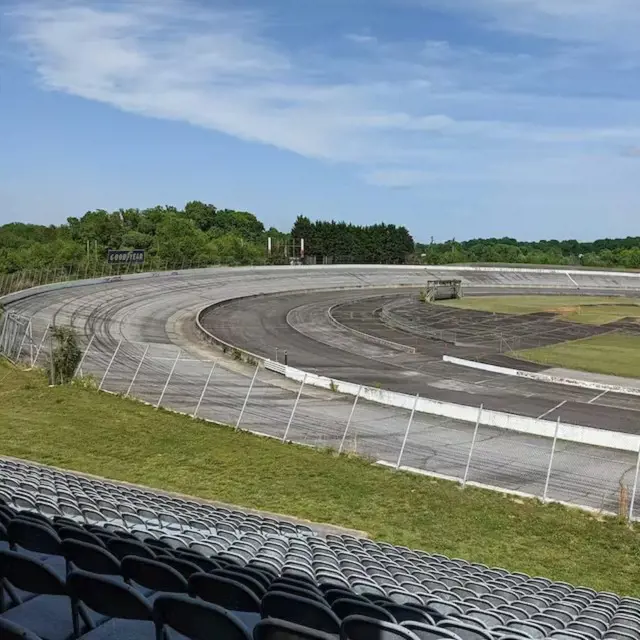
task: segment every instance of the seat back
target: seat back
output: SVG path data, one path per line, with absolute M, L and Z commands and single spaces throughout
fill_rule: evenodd
M 12 548 L 18 546 L 31 551 L 45 554 L 60 555 L 61 551 L 60 547 L 61 541 L 51 526 L 33 520 L 29 520 L 22 517 L 12 519 L 7 528 L 7 537 Z
M 201 573 L 192 574 L 189 579 L 189 594 L 197 596 L 208 602 L 221 606 L 232 611 L 260 612 L 260 599 L 246 586 L 238 582 L 222 576 Z
M 132 581 L 144 587 L 157 591 L 175 593 L 187 593 L 188 589 L 188 583 L 184 576 L 175 569 L 160 561 L 132 556 L 126 556 L 122 559 L 121 566 L 121 573 L 127 582 Z
M 459 640 L 457 635 L 445 629 L 436 626 L 415 621 L 405 621 L 400 624 L 401 626 L 409 630 L 421 640 Z
M 340 621 L 336 614 L 327 606 L 315 600 L 278 591 L 270 591 L 264 596 L 260 605 L 260 612 L 263 618 L 270 617 L 285 620 L 320 630 L 326 633 L 335 634 L 339 633 Z
M 418 640 L 411 630 L 403 626 L 358 615 L 348 617 L 343 620 L 340 629 L 340 636 L 341 640 L 371 640 L 372 638 L 376 640 Z
M 198 565 L 192 561 L 179 558 L 166 554 L 157 555 L 157 560 L 162 562 L 176 570 L 187 580 L 195 573 L 200 573 L 204 570 Z
M 68 589 L 74 603 L 82 602 L 95 612 L 114 618 L 136 620 L 152 620 L 152 608 L 145 598 L 137 591 L 121 581 L 111 577 L 98 575 L 81 570 L 73 570 L 67 578 Z
M 443 620 L 438 623 L 438 627 L 446 629 L 452 632 L 462 640 L 493 640 L 491 634 L 486 630 L 472 624 L 450 620 Z
M 287 621 L 274 619 L 261 620 L 253 629 L 253 640 L 335 640 L 335 635 L 326 633 Z
M 5 579 L 13 586 L 25 591 L 42 595 L 67 595 L 67 589 L 65 584 L 53 570 L 43 563 L 18 552 L 7 550 L 0 550 L 0 578 Z
M 393 623 L 397 622 L 393 615 L 382 607 L 372 603 L 357 599 L 347 598 L 336 599 L 330 607 L 340 620 L 353 615 L 360 615 Z
M 248 588 L 260 599 L 266 593 L 266 589 L 260 581 L 248 574 L 232 569 L 217 569 L 212 571 L 211 574 L 227 578 L 244 585 Z
M 312 599 L 321 601 L 326 604 L 328 604 L 323 594 L 318 591 L 317 590 L 300 585 L 293 585 L 287 582 L 286 583 L 276 579 L 270 586 L 269 591 L 278 591 Z
M 41 640 L 39 637 L 27 629 L 15 623 L 0 617 L 0 637 L 3 640 Z
M 251 640 L 251 636 L 245 627 L 231 614 L 221 607 L 214 604 L 193 599 L 188 596 L 177 594 L 159 596 L 154 600 L 153 613 L 157 637 L 162 638 L 168 627 L 192 640 L 209 640 L 214 637 L 220 640 Z
M 131 539 L 117 538 L 109 539 L 106 543 L 108 549 L 114 556 L 120 560 L 126 556 L 131 555 L 146 558 L 154 559 L 156 555 L 146 544 Z
M 87 543 L 102 547 L 105 547 L 104 542 L 96 535 L 79 527 L 73 526 L 63 526 L 58 529 L 58 535 L 63 541 L 67 539 L 78 540 Z
M 173 554 L 177 559 L 190 561 L 200 567 L 200 570 L 206 572 L 212 572 L 220 568 L 219 563 L 196 552 L 189 549 L 178 549 L 173 552 Z
M 103 575 L 120 575 L 120 563 L 117 558 L 104 547 L 79 540 L 69 538 L 62 541 L 61 548 L 64 555 L 68 563 L 69 570 L 76 568 Z
M 416 606 L 393 603 L 386 603 L 380 605 L 387 611 L 392 614 L 398 623 L 410 621 L 420 622 L 424 624 L 433 625 L 435 624 L 434 618 L 422 609 Z

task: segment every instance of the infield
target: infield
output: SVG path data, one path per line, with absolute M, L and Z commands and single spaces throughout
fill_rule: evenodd
M 516 351 L 509 355 L 540 364 L 587 371 L 597 373 L 629 377 L 640 378 L 640 336 L 625 334 L 616 332 L 532 349 Z
M 524 296 L 488 296 L 470 297 L 454 300 L 438 301 L 438 305 L 481 311 L 514 315 L 521 315 L 537 313 L 550 313 L 565 321 L 596 325 L 601 325 L 619 321 L 625 318 L 633 318 L 640 322 L 640 299 L 632 298 L 589 296 L 563 296 L 528 295 Z

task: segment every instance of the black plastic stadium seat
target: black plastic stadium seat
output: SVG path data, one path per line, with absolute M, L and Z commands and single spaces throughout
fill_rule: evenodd
M 116 557 L 108 551 L 105 547 L 74 539 L 64 539 L 61 545 L 62 551 L 67 561 L 69 570 L 77 568 L 103 575 L 119 576 L 121 571 L 120 563 Z
M 193 640 L 206 640 L 210 638 L 218 638 L 222 640 L 251 640 L 252 636 L 249 630 L 236 616 L 219 606 L 182 595 L 161 595 L 154 601 L 153 614 L 156 628 L 157 638 L 161 638 L 164 631 L 171 630 L 177 632 Z
M 357 599 L 345 598 L 335 600 L 330 607 L 337 616 L 341 620 L 350 616 L 359 615 L 393 623 L 397 622 L 393 615 L 384 608 L 372 603 Z
M 409 630 L 422 640 L 459 640 L 458 636 L 454 633 L 440 627 L 413 621 L 406 621 L 401 623 L 401 626 Z
M 42 640 L 41 637 L 30 631 L 24 627 L 4 618 L 0 617 L 0 638 L 3 640 Z
M 3 618 L 22 626 L 46 640 L 67 640 L 74 631 L 71 609 L 71 602 L 68 596 L 67 586 L 61 577 L 44 563 L 15 551 L 3 550 L 0 554 L 0 579 L 6 580 L 15 587 L 21 590 L 32 593 L 38 596 L 12 608 L 2 614 Z M 84 609 L 78 609 L 85 626 L 92 621 Z
M 370 618 L 363 616 L 354 615 L 343 620 L 340 629 L 340 640 L 418 640 L 417 636 L 410 630 L 403 626 Z
M 121 571 L 123 576 L 128 583 L 132 582 L 143 587 L 156 592 L 181 593 L 188 593 L 188 582 L 180 572 L 168 565 L 160 561 L 132 556 L 126 556 L 121 563 Z
M 326 633 L 304 626 L 282 620 L 272 619 L 266 619 L 259 622 L 255 627 L 253 631 L 253 640 L 335 640 L 335 635 Z
M 74 628 L 78 620 L 77 613 L 79 604 L 84 604 L 92 611 L 110 618 L 83 635 L 83 640 L 101 640 L 132 637 L 152 637 L 154 630 L 152 608 L 146 599 L 135 589 L 114 578 L 95 574 L 80 570 L 69 573 L 67 583 L 74 606 Z
M 316 600 L 293 595 L 284 592 L 270 591 L 265 595 L 260 604 L 260 612 L 263 618 L 270 617 L 285 620 L 320 630 L 326 633 L 333 634 L 339 633 L 340 621 L 334 612 L 326 605 Z

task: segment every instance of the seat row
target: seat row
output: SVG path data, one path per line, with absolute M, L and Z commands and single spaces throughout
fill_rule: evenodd
M 8 467 L 0 462 L 0 500 L 5 499 L 5 506 L 0 508 L 0 520 L 6 527 L 13 518 L 31 519 L 48 528 L 60 541 L 53 541 L 46 551 L 50 557 L 65 555 L 59 550 L 69 537 L 104 550 L 120 562 L 128 555 L 168 564 L 187 580 L 197 570 L 211 574 L 225 572 L 256 574 L 297 580 L 322 590 L 323 605 L 333 608 L 324 591 L 332 590 L 364 604 L 413 607 L 428 613 L 437 625 L 440 618 L 461 620 L 492 634 L 506 633 L 536 638 L 564 636 L 595 640 L 608 639 L 614 635 L 621 640 L 640 640 L 640 601 L 612 594 L 485 565 L 347 535 L 319 535 L 305 530 L 273 533 L 239 528 L 238 522 L 249 524 L 240 511 L 228 510 L 231 515 L 205 516 L 207 505 L 191 504 L 188 517 L 181 499 L 160 496 L 177 502 L 157 508 L 157 494 L 102 481 L 76 477 L 72 474 L 14 462 Z M 49 496 L 36 491 L 58 491 L 58 504 L 64 508 L 67 498 L 59 492 L 62 485 L 91 499 L 98 515 L 88 523 L 84 515 L 46 510 Z M 152 517 L 128 520 L 126 510 L 131 505 L 154 512 Z M 265 594 L 258 587 L 240 579 L 260 600 Z M 6 533 L 12 544 L 20 546 L 13 530 Z M 9 484 L 4 479 L 12 468 L 17 470 Z M 110 512 L 118 506 L 119 520 Z M 248 515 L 255 525 L 257 516 Z

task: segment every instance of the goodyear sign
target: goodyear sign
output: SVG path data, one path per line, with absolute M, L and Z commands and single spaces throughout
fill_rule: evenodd
M 107 260 L 109 264 L 143 264 L 145 259 L 145 254 L 144 250 L 108 250 Z

